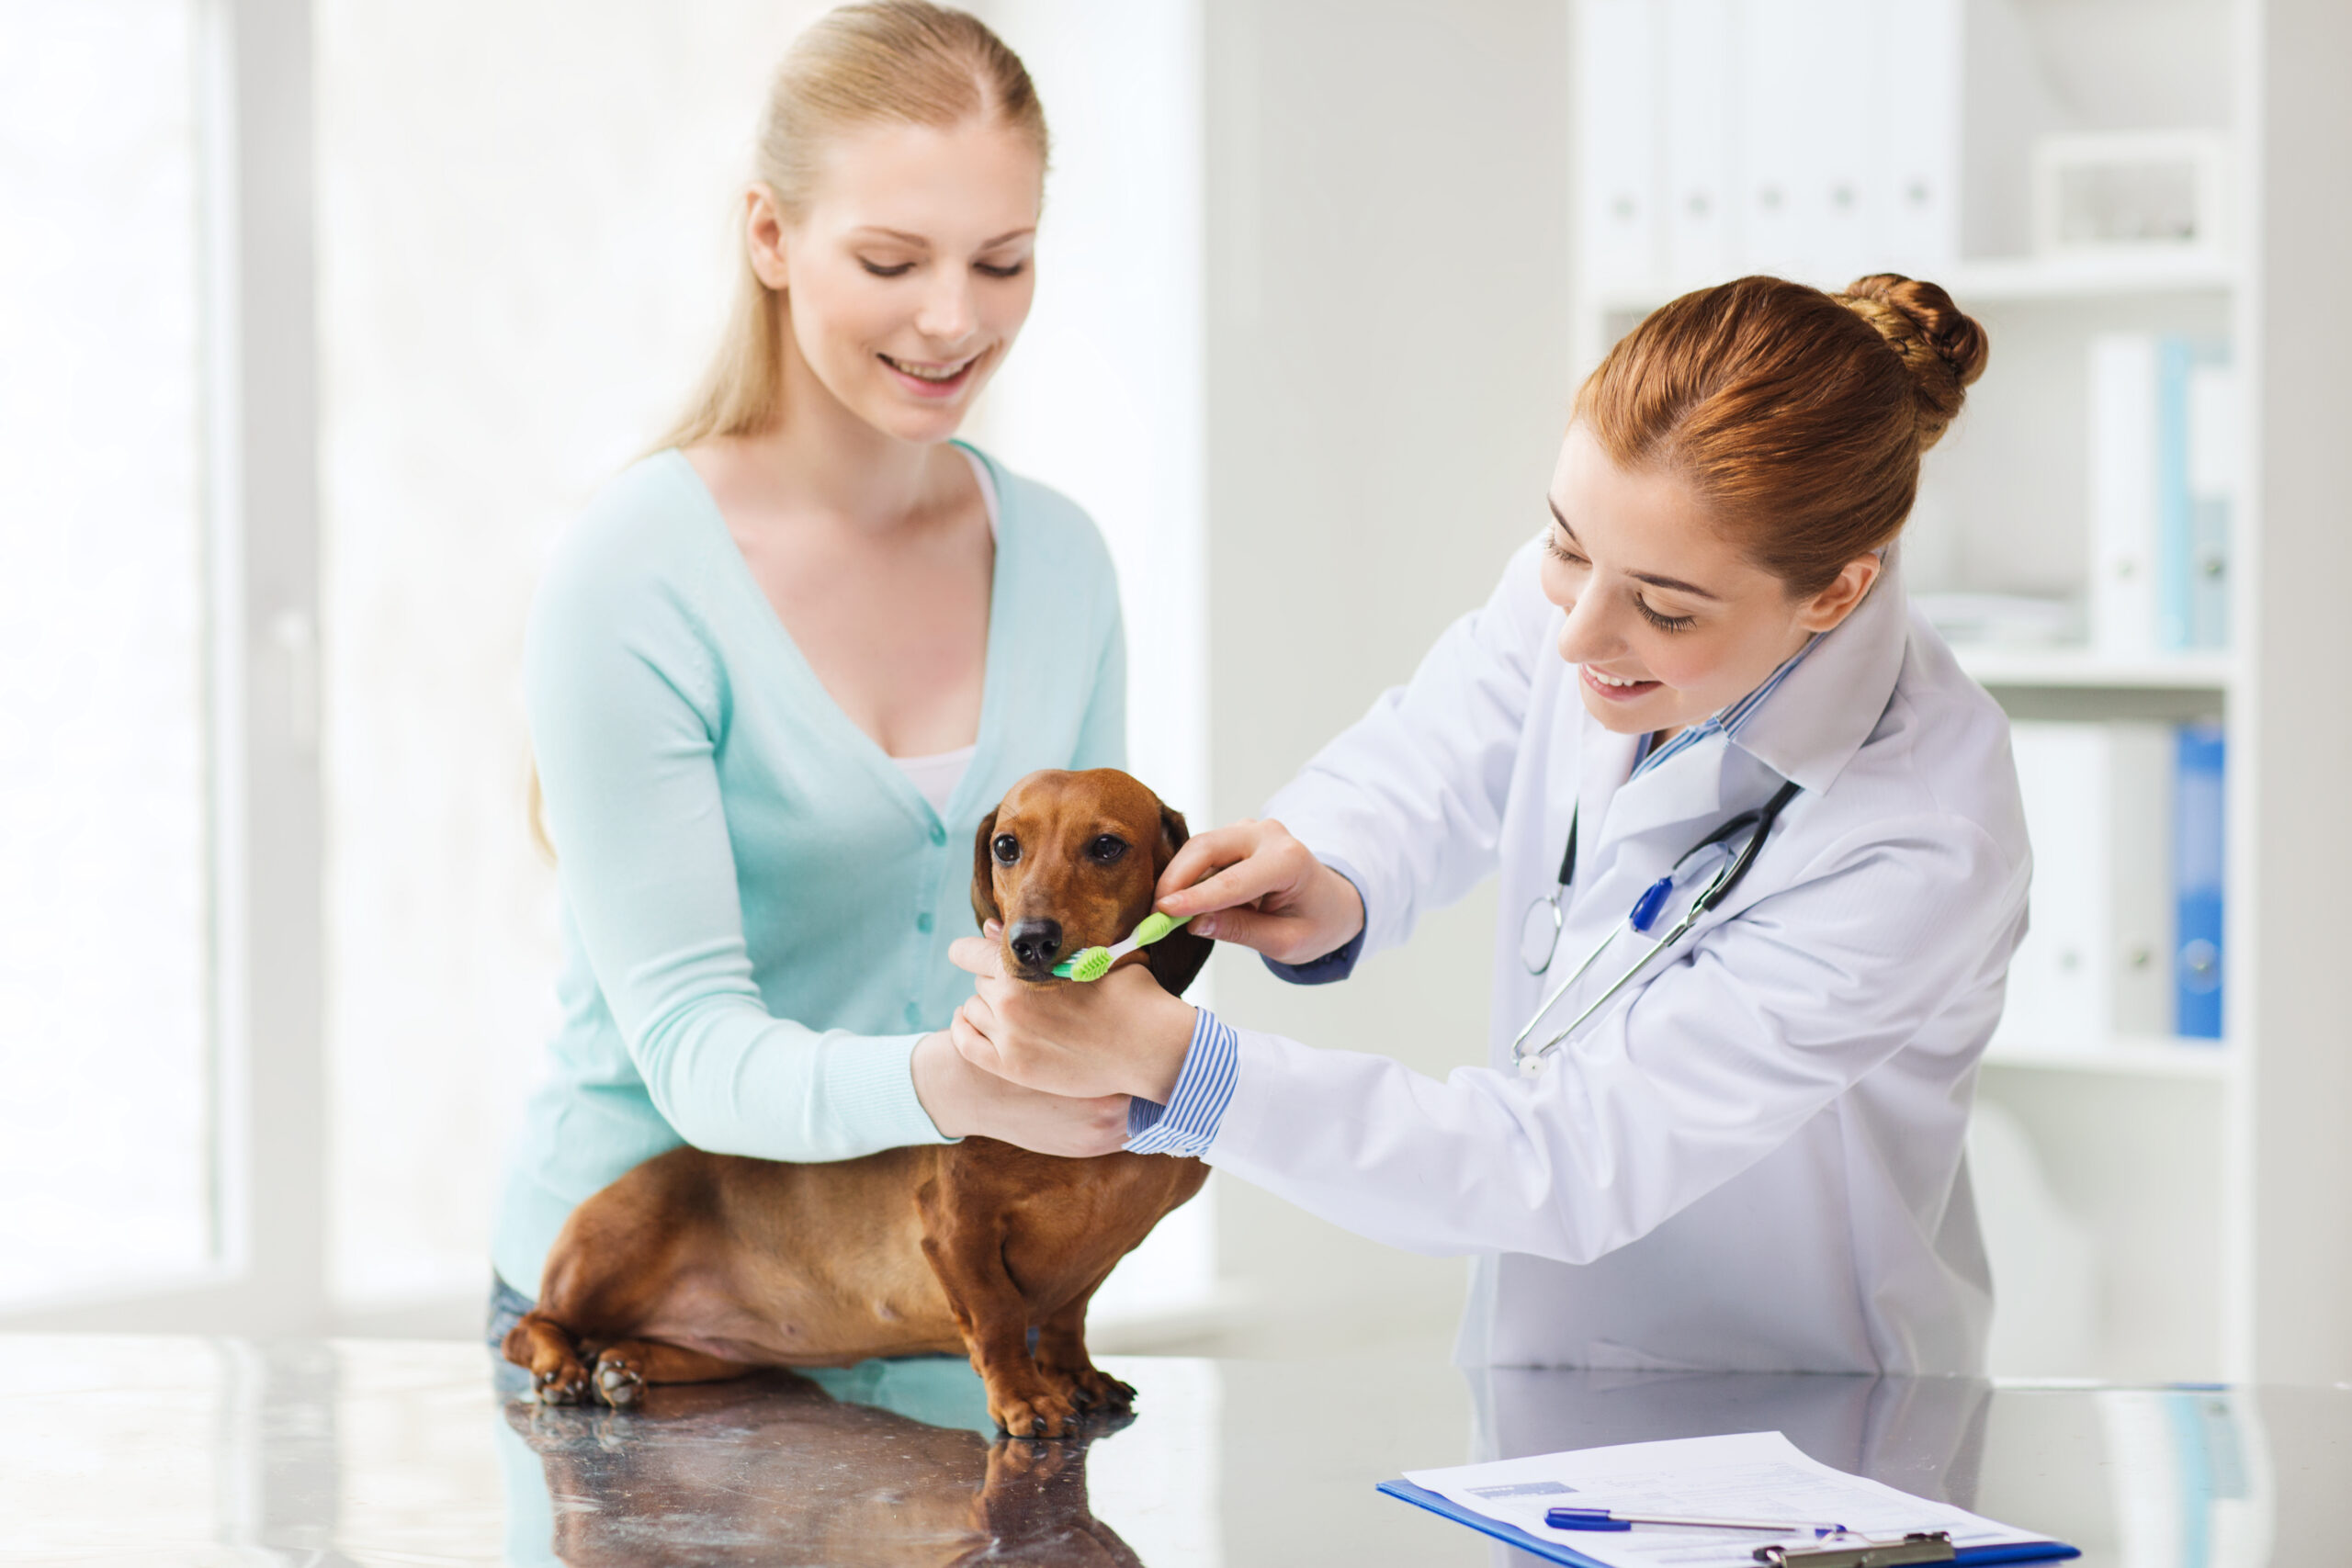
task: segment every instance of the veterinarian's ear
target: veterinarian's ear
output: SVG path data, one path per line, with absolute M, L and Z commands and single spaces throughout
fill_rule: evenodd
M 980 822 L 975 838 L 973 879 L 970 897 L 977 923 L 983 926 L 990 920 L 1001 920 L 1001 916 L 993 887 L 993 856 L 991 847 L 999 812 L 992 808 Z
M 1148 962 L 1156 979 L 1172 995 L 1181 995 L 1197 977 L 1214 948 L 1214 941 L 1194 935 L 1188 927 L 1175 931 L 1148 949 Z M 1190 836 L 1184 816 L 1162 803 L 1160 807 L 1160 830 L 1154 852 L 1154 882 Z

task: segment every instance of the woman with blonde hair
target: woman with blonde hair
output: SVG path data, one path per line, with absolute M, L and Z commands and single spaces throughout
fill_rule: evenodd
M 737 1155 L 818 1162 L 977 1133 L 1059 1155 L 1106 1151 L 1125 1134 L 1124 1097 L 1062 1101 L 970 1067 L 941 1032 L 969 985 L 945 956 L 967 915 L 969 845 L 980 817 L 1015 778 L 1036 768 L 1118 765 L 1124 759 L 1124 649 L 1115 581 L 1095 527 L 1070 502 L 951 438 L 1013 344 L 1030 309 L 1047 135 L 1037 96 L 1019 59 L 975 17 L 921 0 L 871 0 L 828 13 L 796 40 L 775 78 L 742 208 L 742 277 L 724 343 L 689 412 L 657 451 L 608 483 L 563 537 L 537 592 L 526 646 L 526 705 L 564 914 L 561 1021 L 509 1168 L 493 1244 L 492 1343 L 530 1302 L 547 1250 L 573 1206 L 635 1165 L 680 1143 Z

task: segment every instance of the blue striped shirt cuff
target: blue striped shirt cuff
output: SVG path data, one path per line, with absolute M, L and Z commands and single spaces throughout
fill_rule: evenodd
M 1214 1141 L 1221 1118 L 1233 1094 L 1238 1077 L 1238 1043 L 1235 1032 L 1205 1008 L 1198 1008 L 1193 1035 L 1170 1102 L 1165 1107 L 1139 1097 L 1130 1100 L 1128 1153 L 1161 1153 L 1194 1156 L 1204 1155 Z

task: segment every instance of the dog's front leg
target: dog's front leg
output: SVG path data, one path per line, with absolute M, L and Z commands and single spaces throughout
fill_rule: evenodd
M 1101 1371 L 1091 1361 L 1084 1341 L 1085 1316 L 1092 1295 L 1109 1275 L 1108 1268 L 1078 1296 L 1045 1318 L 1039 1327 L 1035 1359 L 1047 1380 L 1071 1386 L 1078 1404 L 1124 1413 L 1132 1408 L 1136 1393 L 1133 1387 Z
M 1073 1429 L 1074 1405 L 1039 1370 L 1029 1348 L 1029 1306 L 1004 1266 L 1005 1214 L 994 1204 L 958 1202 L 951 1174 L 944 1173 L 920 1190 L 917 1201 L 925 1224 L 922 1247 L 939 1280 L 966 1342 L 973 1364 L 985 1384 L 990 1414 L 1003 1430 L 1014 1437 L 1062 1437 Z

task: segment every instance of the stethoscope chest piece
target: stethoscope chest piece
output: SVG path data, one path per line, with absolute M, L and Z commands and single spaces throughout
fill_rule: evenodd
M 1530 904 L 1523 920 L 1520 947 L 1521 961 L 1531 975 L 1542 975 L 1551 964 L 1564 928 L 1564 916 L 1561 907 L 1561 890 L 1556 888 L 1551 894 L 1538 897 Z

